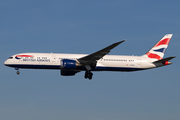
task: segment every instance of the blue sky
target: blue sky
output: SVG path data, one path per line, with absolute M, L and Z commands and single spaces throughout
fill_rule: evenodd
M 88 1 L 84 0 L 60 0 L 30 0 L 8 0 L 1 0 L 0 3 L 0 55 L 0 119 L 5 120 L 47 120 L 51 119 L 56 120 L 111 120 L 158 120 L 160 119 L 167 120 L 171 119 L 176 120 L 180 120 L 180 81 L 179 72 L 180 38 L 179 31 L 180 25 L 179 6 L 180 2 L 176 0 L 153 0 L 149 1 L 145 0 L 95 0 Z M 126 39 L 128 40 L 112 50 L 110 54 L 125 55 L 141 55 L 145 53 L 161 38 L 168 33 L 174 34 L 166 52 L 165 57 L 174 56 L 178 57 L 172 60 L 172 65 L 150 70 L 126 73 L 124 72 L 94 72 L 93 80 L 89 81 L 84 79 L 84 72 L 79 73 L 75 76 L 71 77 L 66 77 L 60 76 L 60 70 L 34 70 L 20 69 L 21 74 L 17 76 L 13 68 L 9 68 L 3 65 L 4 61 L 11 55 L 24 52 L 65 53 L 92 53 L 105 47 L 115 42 Z

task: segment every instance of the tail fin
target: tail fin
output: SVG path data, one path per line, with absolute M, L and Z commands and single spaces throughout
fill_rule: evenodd
M 163 58 L 165 51 L 167 48 L 173 34 L 166 34 L 158 43 L 147 52 L 144 56 L 147 56 L 149 58 L 161 60 Z

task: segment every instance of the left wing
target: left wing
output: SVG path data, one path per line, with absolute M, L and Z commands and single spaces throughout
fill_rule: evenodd
M 111 50 L 115 47 L 119 45 L 121 43 L 125 41 L 125 40 L 118 42 L 111 45 L 105 48 L 94 53 L 88 55 L 84 57 L 78 59 L 79 62 L 83 65 L 90 65 L 94 63 L 96 63 L 96 61 L 100 59 L 104 56 L 110 52 L 110 50 Z

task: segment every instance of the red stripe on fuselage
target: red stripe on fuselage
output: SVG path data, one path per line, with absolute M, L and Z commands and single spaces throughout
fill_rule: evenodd
M 18 55 L 15 57 L 33 57 L 35 56 L 29 55 Z

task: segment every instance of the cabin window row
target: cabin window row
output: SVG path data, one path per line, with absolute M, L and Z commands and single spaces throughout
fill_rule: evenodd
M 61 59 L 67 59 L 76 60 L 78 58 L 58 58 Z
M 47 59 L 47 57 L 42 57 L 42 59 Z M 37 59 L 41 59 L 41 57 L 37 57 Z
M 104 59 L 104 61 L 129 61 L 128 60 L 126 60 L 114 59 Z M 134 62 L 134 60 L 129 60 L 130 61 L 128 62 Z
M 126 61 L 128 60 L 124 60 L 114 59 L 104 59 L 104 61 Z

